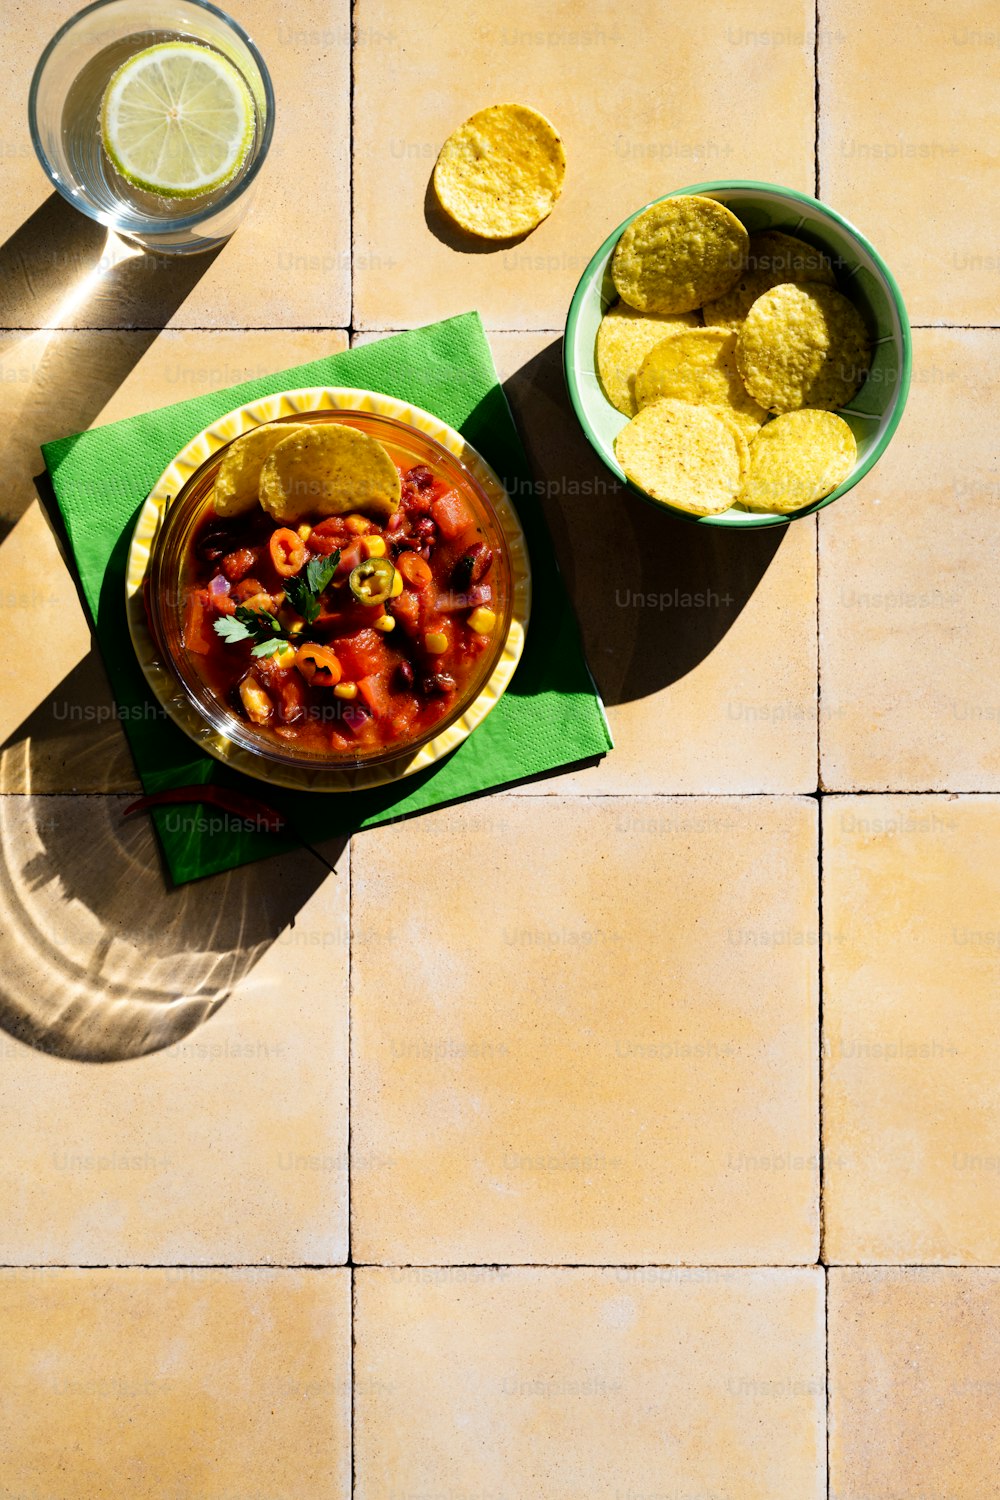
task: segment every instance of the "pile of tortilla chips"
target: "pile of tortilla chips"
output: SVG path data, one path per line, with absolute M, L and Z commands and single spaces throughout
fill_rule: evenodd
M 850 426 L 834 412 L 848 403 L 866 377 L 871 351 L 869 335 L 859 310 L 836 288 L 833 267 L 820 251 L 796 237 L 772 229 L 750 236 L 738 218 L 718 201 L 691 193 L 653 205 L 625 228 L 612 257 L 611 275 L 621 300 L 608 310 L 597 333 L 597 372 L 609 402 L 631 419 L 615 440 L 615 453 L 628 478 L 651 497 L 696 516 L 716 515 L 734 506 L 751 511 L 790 514 L 830 494 L 852 469 L 858 453 Z

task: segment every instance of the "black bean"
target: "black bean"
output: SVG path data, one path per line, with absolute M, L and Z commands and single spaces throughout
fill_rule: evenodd
M 453 569 L 451 578 L 452 588 L 461 593 L 467 592 L 470 587 L 479 582 L 489 571 L 493 562 L 493 551 L 484 543 L 480 542 L 469 548 L 458 560 Z

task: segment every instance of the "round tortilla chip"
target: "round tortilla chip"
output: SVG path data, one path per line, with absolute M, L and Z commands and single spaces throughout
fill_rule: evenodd
M 764 293 L 752 306 L 738 336 L 736 354 L 738 370 L 750 395 L 761 405 L 778 414 L 806 407 L 830 410 L 846 405 L 865 379 L 870 358 L 870 340 L 859 310 L 837 290 L 820 284 L 799 285 L 785 282 Z
M 750 446 L 750 466 L 739 499 L 749 511 L 788 514 L 826 497 L 848 476 L 857 458 L 857 446 L 851 429 L 841 417 L 826 410 L 800 409 L 777 417 L 761 429 Z
M 507 239 L 526 233 L 548 216 L 561 192 L 567 160 L 561 138 L 549 120 L 534 110 L 518 104 L 501 104 L 488 107 L 471 116 L 443 144 L 433 172 L 434 189 L 441 207 L 463 230 L 485 239 Z
M 398 470 L 385 447 L 379 441 L 349 424 L 332 424 L 310 425 L 276 446 L 264 465 L 260 481 L 260 504 L 277 521 L 288 522 L 300 520 L 306 513 L 327 516 L 356 512 L 380 516 L 392 515 L 399 503 L 401 486 Z
M 768 414 L 748 395 L 736 365 L 736 333 L 723 328 L 696 328 L 672 333 L 660 341 L 644 359 L 634 383 L 635 400 L 639 409 L 664 396 L 692 403 L 726 408 L 748 438 L 760 427 Z
M 739 494 L 741 482 L 740 452 L 735 434 L 711 409 L 664 397 L 642 408 L 615 438 L 615 454 L 629 480 L 652 498 L 694 515 L 712 515 L 727 510 Z
M 805 242 L 779 231 L 764 231 L 750 237 L 747 268 L 728 292 L 703 307 L 705 325 L 739 329 L 755 300 L 773 286 L 788 282 L 816 282 L 832 285 L 834 280 L 833 268 L 828 258 Z
M 303 424 L 270 422 L 259 425 L 234 440 L 226 450 L 215 480 L 213 502 L 216 514 L 222 517 L 232 517 L 248 512 L 258 505 L 260 477 L 264 463 L 275 447 L 287 437 L 306 430 Z
M 722 295 L 733 285 L 746 264 L 749 236 L 744 226 L 728 208 L 713 199 L 694 194 L 665 200 L 644 211 L 624 230 L 611 261 L 611 276 L 621 299 L 641 312 L 689 312 Z
M 635 400 L 634 381 L 645 356 L 666 336 L 675 331 L 699 326 L 698 314 L 692 312 L 673 314 L 644 314 L 619 301 L 611 307 L 601 321 L 596 338 L 596 368 L 604 392 L 611 404 L 626 415 L 634 416 L 638 408 Z
M 731 408 L 713 405 L 704 407 L 718 417 L 732 434 L 737 446 L 740 469 L 740 483 L 744 483 L 749 471 L 750 459 L 750 442 L 747 432 L 733 412 Z M 753 436 L 760 429 L 755 429 Z
M 784 282 L 817 282 L 832 286 L 835 282 L 835 274 L 831 260 L 825 253 L 795 236 L 776 230 L 764 230 L 751 235 L 748 257 L 748 269 L 768 271 L 774 275 L 774 285 Z

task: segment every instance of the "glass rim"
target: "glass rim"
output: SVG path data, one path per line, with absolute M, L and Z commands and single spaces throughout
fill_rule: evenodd
M 62 198 L 87 217 L 125 237 L 153 236 L 195 228 L 236 202 L 254 181 L 267 156 L 274 131 L 275 97 L 269 71 L 261 53 L 252 38 L 236 20 L 209 0 L 184 0 L 189 4 L 216 17 L 231 29 L 248 50 L 260 74 L 265 104 L 260 147 L 249 167 L 230 190 L 201 210 L 169 221 L 148 219 L 127 228 L 119 228 L 109 213 L 95 209 L 77 194 L 70 192 L 58 176 L 41 142 L 37 119 L 38 94 L 43 74 L 56 47 L 85 17 L 116 4 L 122 0 L 94 0 L 65 21 L 46 44 L 34 69 L 28 94 L 28 124 L 33 147 L 50 183 Z

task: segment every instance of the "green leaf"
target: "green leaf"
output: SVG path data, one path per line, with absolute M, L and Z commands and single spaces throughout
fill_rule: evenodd
M 251 633 L 246 623 L 238 619 L 235 615 L 222 617 L 213 622 L 213 628 L 222 639 L 230 643 L 250 638 Z
M 342 551 L 338 549 L 326 556 L 318 555 L 310 560 L 305 570 L 307 584 L 311 592 L 318 595 L 325 589 L 332 579 L 340 561 Z
M 213 622 L 213 627 L 219 636 L 229 644 L 249 639 L 258 643 L 265 642 L 271 644 L 273 650 L 283 643 L 285 636 L 284 630 L 276 616 L 267 611 L 256 611 L 239 605 L 232 616 L 225 616 Z M 272 654 L 258 651 L 255 647 L 254 654 Z
M 316 556 L 310 559 L 304 572 L 286 580 L 285 593 L 293 609 L 309 624 L 314 622 L 320 611 L 320 595 L 332 579 L 340 560 L 341 553 L 339 549 L 326 556 Z
M 286 580 L 285 589 L 286 597 L 294 610 L 308 623 L 312 623 L 319 611 L 319 598 L 311 592 L 305 579 L 298 576 Z
M 288 643 L 285 639 L 270 638 L 253 646 L 251 654 L 255 657 L 269 657 L 285 649 Z

